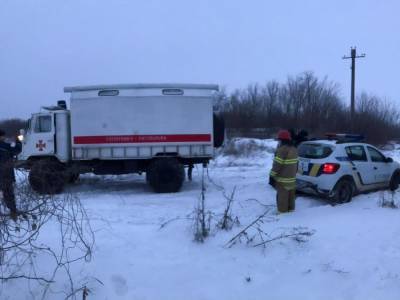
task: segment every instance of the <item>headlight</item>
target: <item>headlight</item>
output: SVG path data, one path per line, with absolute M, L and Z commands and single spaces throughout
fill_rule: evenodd
M 24 140 L 24 136 L 22 135 L 20 135 L 17 137 L 20 142 L 22 142 Z

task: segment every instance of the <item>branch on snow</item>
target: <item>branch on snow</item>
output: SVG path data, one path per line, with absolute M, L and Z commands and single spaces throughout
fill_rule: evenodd
M 72 277 L 71 270 L 72 264 L 81 261 L 90 261 L 94 245 L 94 235 L 85 209 L 76 194 L 68 193 L 57 195 L 43 195 L 33 192 L 29 186 L 27 178 L 21 178 L 15 188 L 18 211 L 18 215 L 15 221 L 11 220 L 9 215 L 0 201 L 0 280 L 6 285 L 8 280 L 26 280 L 30 282 L 37 282 L 42 288 L 42 295 L 44 299 L 50 290 L 51 284 L 55 283 L 56 279 L 61 272 L 68 278 L 65 293 L 69 293 L 74 290 L 75 281 Z M 50 228 L 58 230 L 50 243 L 46 235 Z M 39 263 L 38 258 L 47 260 L 45 265 Z
M 282 239 L 291 238 L 298 242 L 306 242 L 308 237 L 312 236 L 315 232 L 314 230 L 309 230 L 306 228 L 300 227 L 296 227 L 292 229 L 292 233 L 282 234 L 279 235 L 269 239 L 263 241 L 257 244 L 253 245 L 253 247 L 264 246 L 268 243 L 274 242 L 274 241 Z
M 265 248 L 267 244 L 278 240 L 291 238 L 298 242 L 306 242 L 310 236 L 311 236 L 316 232 L 313 230 L 311 230 L 306 227 L 302 227 L 284 228 L 278 230 L 281 232 L 272 231 L 274 232 L 267 232 L 264 228 L 264 224 L 267 223 L 276 221 L 276 219 L 268 215 L 271 209 L 267 209 L 263 214 L 258 217 L 232 238 L 223 246 L 229 248 L 230 248 L 236 244 L 244 242 L 248 245 L 254 247 L 261 246 Z
M 0 277 L 0 280 L 5 281 L 19 279 L 33 280 L 37 281 L 41 281 L 49 284 L 50 283 L 54 283 L 54 281 L 53 280 L 49 280 L 43 277 L 34 277 L 23 275 L 12 275 L 14 276 Z

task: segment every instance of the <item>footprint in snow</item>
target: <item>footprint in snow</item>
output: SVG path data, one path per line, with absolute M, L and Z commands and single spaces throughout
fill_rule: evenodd
M 118 296 L 122 296 L 126 294 L 128 292 L 128 288 L 127 284 L 126 279 L 119 275 L 113 275 L 112 274 L 111 279 L 113 285 L 114 291 Z

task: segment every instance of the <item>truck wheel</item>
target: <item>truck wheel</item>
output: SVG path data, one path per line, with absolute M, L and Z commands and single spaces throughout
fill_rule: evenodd
M 56 194 L 61 193 L 67 180 L 64 166 L 56 161 L 50 160 L 39 160 L 33 164 L 29 174 L 29 182 L 33 190 L 40 194 Z
M 350 180 L 344 179 L 340 179 L 336 184 L 333 190 L 333 194 L 330 198 L 333 204 L 340 204 L 350 202 L 352 198 L 354 191 L 354 185 Z
M 184 166 L 176 159 L 172 158 L 161 158 L 153 161 L 148 168 L 146 176 L 151 187 L 158 193 L 171 193 L 178 192 L 180 189 L 184 180 L 185 176 Z

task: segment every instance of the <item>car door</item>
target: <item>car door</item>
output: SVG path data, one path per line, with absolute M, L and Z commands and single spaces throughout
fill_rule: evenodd
M 373 167 L 369 161 L 367 156 L 365 147 L 362 145 L 353 145 L 345 147 L 345 150 L 350 161 L 352 165 L 352 169 L 355 174 L 354 174 L 360 181 L 361 185 L 367 185 L 375 183 L 374 177 L 372 173 Z
M 389 183 L 391 177 L 391 173 L 392 169 L 390 163 L 387 162 L 386 158 L 380 151 L 375 148 L 371 146 L 367 146 L 367 150 L 371 164 L 373 167 L 373 174 L 375 183 Z
M 52 114 L 37 114 L 33 119 L 31 139 L 30 142 L 32 145 L 33 153 L 36 155 L 45 155 L 54 154 L 55 151 L 54 138 L 55 133 L 54 128 L 54 122 Z

